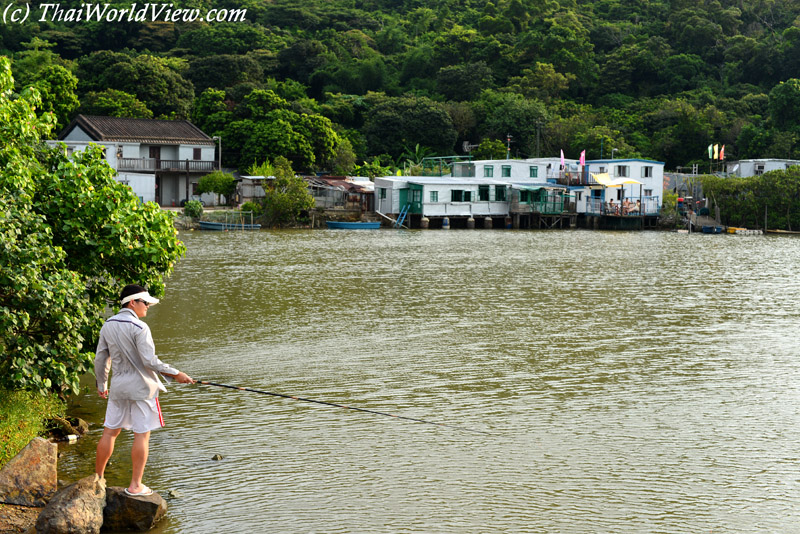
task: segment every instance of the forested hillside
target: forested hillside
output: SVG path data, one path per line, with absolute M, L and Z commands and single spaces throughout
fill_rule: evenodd
M 665 161 L 668 169 L 708 160 L 707 145 L 724 143 L 726 159 L 762 157 L 800 158 L 800 3 L 790 0 L 717 1 L 617 0 L 424 0 L 194 0 L 173 3 L 175 8 L 247 10 L 244 22 L 165 22 L 163 17 L 139 21 L 76 20 L 65 11 L 85 4 L 73 0 L 61 4 L 62 15 L 36 13 L 24 24 L 0 24 L 0 54 L 11 56 L 18 89 L 35 84 L 63 127 L 78 113 L 139 117 L 188 117 L 208 134 L 222 137 L 224 164 L 244 167 L 284 154 L 297 169 L 352 172 L 354 165 L 389 166 L 426 155 L 460 155 L 463 143 L 480 144 L 477 155 L 505 154 L 506 135 L 510 133 L 513 156 L 554 156 L 561 149 L 575 159 L 584 148 L 589 158 L 638 156 Z M 119 9 L 131 9 L 131 4 L 112 4 Z

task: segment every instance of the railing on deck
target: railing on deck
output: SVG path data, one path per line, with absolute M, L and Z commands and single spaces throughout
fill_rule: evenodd
M 217 161 L 199 160 L 174 160 L 147 158 L 120 158 L 118 161 L 118 170 L 125 171 L 161 171 L 210 172 L 218 169 Z
M 606 215 L 627 217 L 630 216 L 658 216 L 660 213 L 660 200 L 658 196 L 651 196 L 647 197 L 642 197 L 641 200 L 637 197 L 626 198 L 630 203 L 625 207 L 624 198 L 621 205 L 619 202 L 603 202 L 598 198 L 591 198 L 587 200 L 587 214 L 594 215 Z

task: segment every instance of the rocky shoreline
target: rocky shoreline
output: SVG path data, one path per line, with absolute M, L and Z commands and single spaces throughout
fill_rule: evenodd
M 93 475 L 61 488 L 57 479 L 57 445 L 49 439 L 35 438 L 0 470 L 0 533 L 75 534 L 97 534 L 102 530 L 146 531 L 151 529 L 165 516 L 167 509 L 166 501 L 157 493 L 146 496 L 128 496 L 122 487 L 106 487 L 105 480 Z

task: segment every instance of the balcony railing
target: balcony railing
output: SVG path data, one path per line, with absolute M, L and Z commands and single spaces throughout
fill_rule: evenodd
M 218 169 L 218 165 L 216 161 L 201 160 L 173 160 L 149 158 L 120 158 L 118 161 L 118 170 L 123 171 L 165 171 L 188 172 L 210 172 Z
M 586 209 L 587 213 L 593 215 L 630 216 L 658 216 L 660 213 L 660 200 L 658 196 L 649 196 L 647 197 L 632 197 L 628 200 L 628 204 L 620 204 L 619 202 L 609 203 L 602 202 L 600 198 L 592 198 L 587 200 Z

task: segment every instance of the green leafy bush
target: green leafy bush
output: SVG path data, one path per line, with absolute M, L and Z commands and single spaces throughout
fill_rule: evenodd
M 259 217 L 263 212 L 263 208 L 261 204 L 255 202 L 249 201 L 242 204 L 241 209 L 242 212 L 252 211 L 254 216 Z
M 202 217 L 203 213 L 203 207 L 201 202 L 197 200 L 191 200 L 185 203 L 184 210 L 184 216 L 190 217 L 194 219 L 198 219 Z

